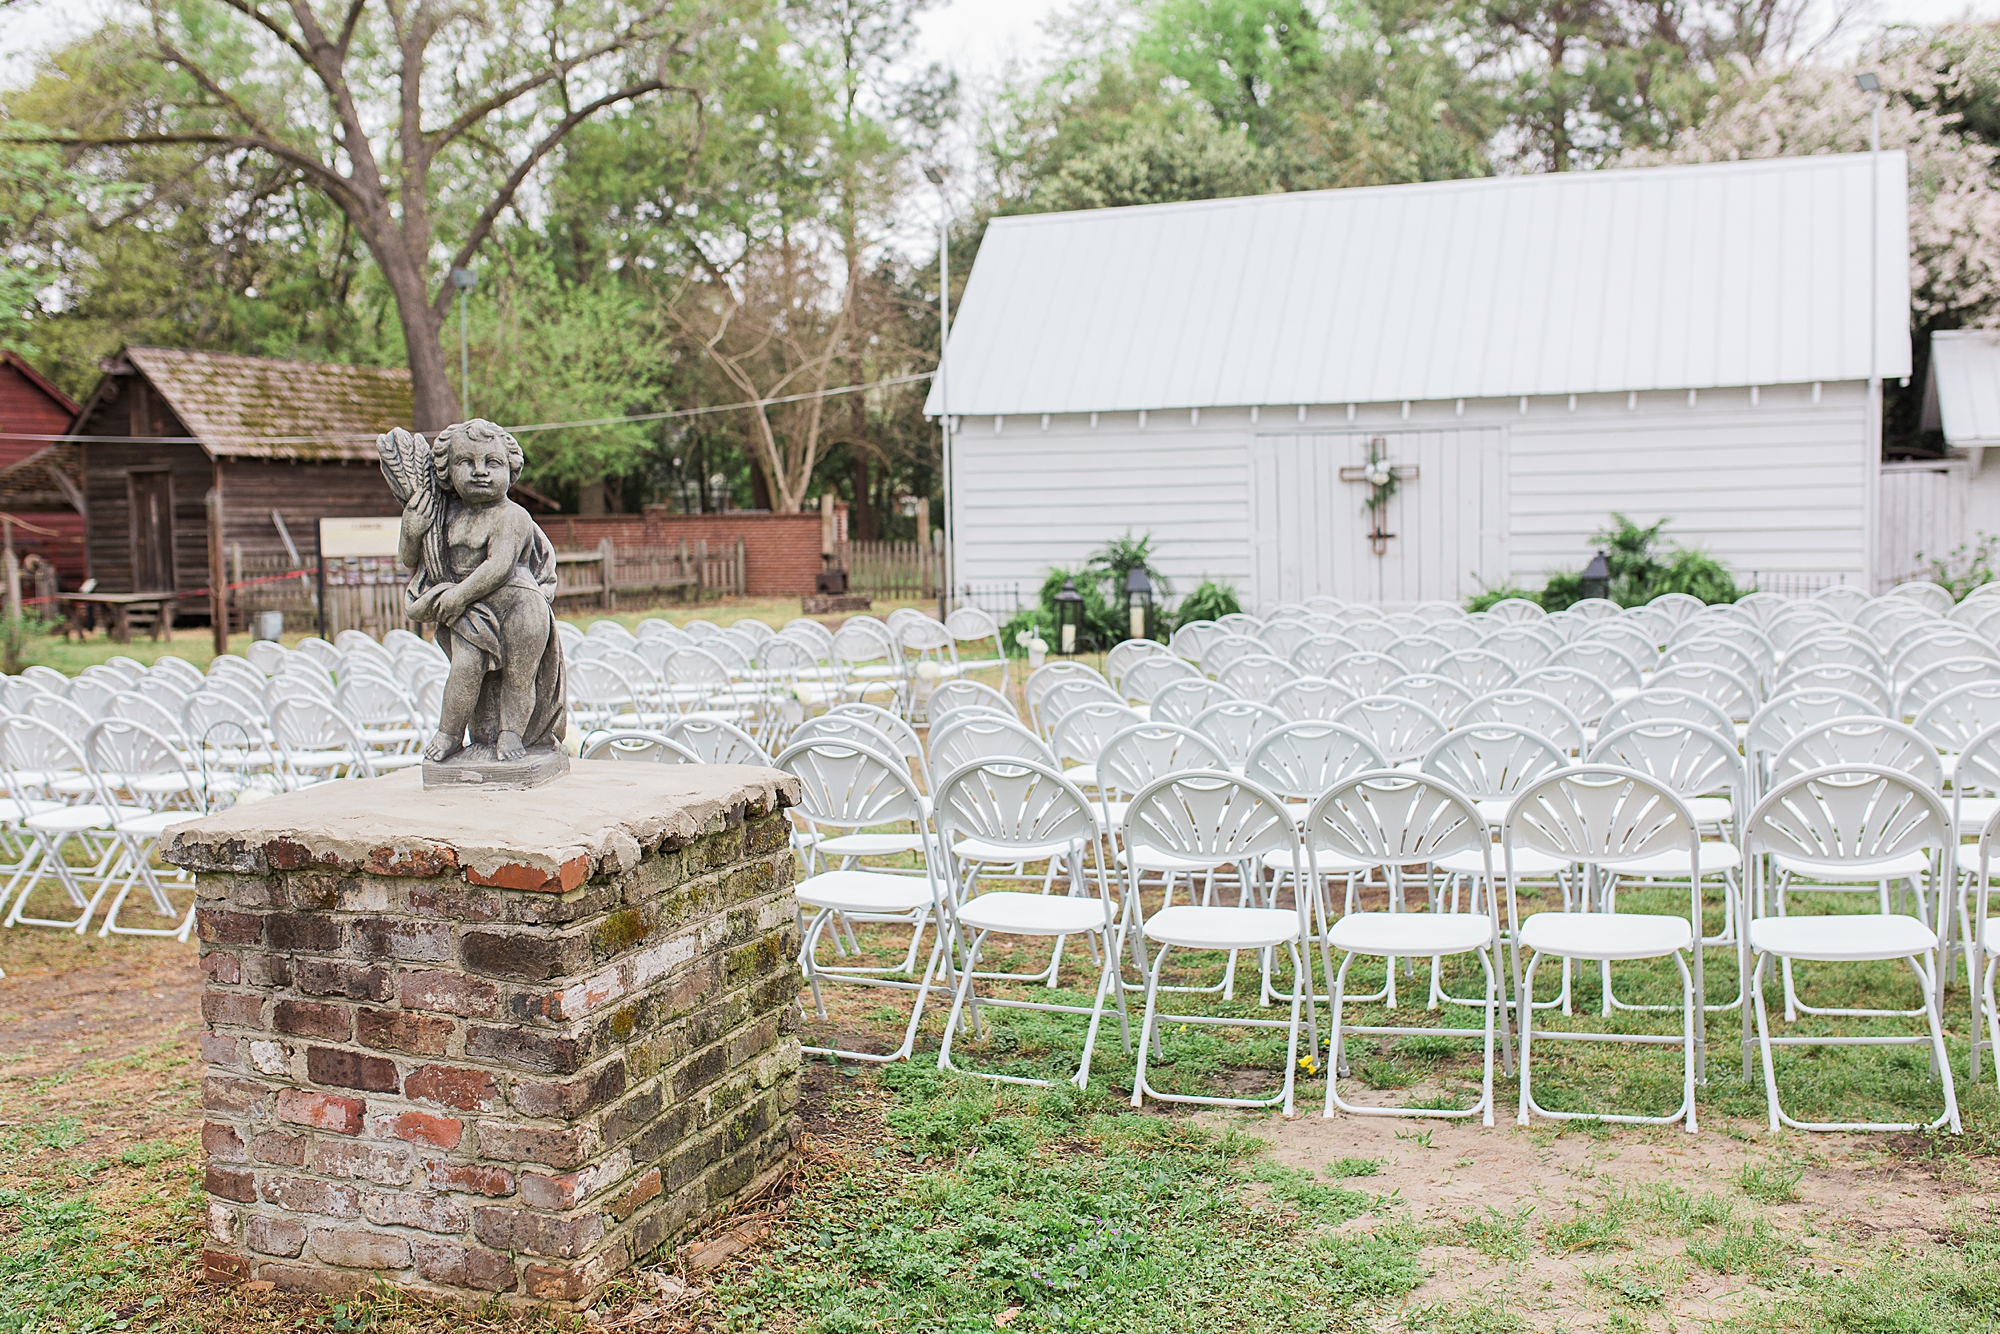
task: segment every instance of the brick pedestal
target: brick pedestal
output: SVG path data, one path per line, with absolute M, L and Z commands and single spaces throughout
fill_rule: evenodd
M 269 1280 L 283 1290 L 346 1293 L 379 1281 L 456 1296 L 587 1304 L 607 1280 L 782 1171 L 794 1148 L 798 1069 L 796 927 L 786 806 L 797 798 L 794 781 L 767 769 L 592 762 L 534 793 L 424 792 L 417 773 L 330 785 L 238 808 L 175 830 L 168 859 L 199 872 L 206 1103 L 207 1271 L 212 1280 Z

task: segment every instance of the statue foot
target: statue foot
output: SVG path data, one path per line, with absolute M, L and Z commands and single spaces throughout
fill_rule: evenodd
M 443 763 L 464 747 L 462 741 L 440 730 L 426 747 L 424 751 L 425 758 L 433 762 Z
M 519 760 L 525 756 L 526 748 L 518 732 L 503 730 L 499 735 L 495 745 L 495 756 L 497 760 L 504 761 Z

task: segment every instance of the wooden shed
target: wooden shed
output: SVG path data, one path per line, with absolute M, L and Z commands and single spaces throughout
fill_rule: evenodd
M 103 592 L 182 591 L 197 615 L 206 601 L 212 556 L 226 551 L 309 564 L 315 557 L 316 522 L 321 517 L 386 515 L 400 512 L 379 469 L 374 436 L 412 421 L 412 394 L 408 371 L 136 346 L 107 361 L 105 377 L 79 410 L 72 433 L 80 438 L 49 459 L 70 472 L 85 503 L 88 572 Z M 221 543 L 210 548 L 210 510 L 220 515 Z
M 42 470 L 31 470 L 11 493 L 0 495 L 0 512 L 25 520 L 14 524 L 13 541 L 19 556 L 38 554 L 50 561 L 71 587 L 84 576 L 84 522 L 77 493 L 61 489 L 62 480 Z M 47 450 L 53 438 L 68 432 L 78 406 L 17 353 L 0 348 L 0 469 Z

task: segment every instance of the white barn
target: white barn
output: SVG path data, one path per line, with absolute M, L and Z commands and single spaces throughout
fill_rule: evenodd
M 1390 186 L 995 219 L 983 239 L 926 411 L 953 419 L 950 514 L 958 584 L 983 602 L 1030 594 L 1049 565 L 1072 564 L 1125 530 L 1154 534 L 1163 569 L 1184 589 L 1203 577 L 1233 581 L 1251 607 L 1323 594 L 1360 602 L 1453 598 L 1587 562 L 1589 536 L 1616 510 L 1643 522 L 1671 515 L 1671 534 L 1776 587 L 1875 581 L 1881 470 L 1868 390 L 1871 275 L 1877 287 L 1875 372 L 1885 379 L 1910 375 L 1906 159 L 1880 154 L 1876 253 L 1870 253 L 1868 156 L 1834 156 Z M 1366 483 L 1347 480 L 1375 451 L 1406 474 L 1384 508 L 1388 541 L 1371 543 Z

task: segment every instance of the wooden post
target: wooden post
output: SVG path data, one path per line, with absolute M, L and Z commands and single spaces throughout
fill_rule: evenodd
M 0 555 L 0 565 L 4 565 L 5 585 L 5 613 L 10 623 L 18 623 L 22 615 L 22 600 L 19 562 L 10 540 Z M 8 527 L 11 539 L 11 522 Z
M 229 636 L 228 612 L 229 598 L 227 563 L 225 559 L 223 497 L 219 487 L 213 487 L 206 493 L 208 558 L 210 590 L 210 612 L 214 652 L 219 656 L 228 652 Z
M 920 549 L 928 551 L 930 544 L 930 509 L 928 497 L 919 497 L 916 502 L 917 543 Z
M 824 493 L 820 498 L 822 553 L 823 560 L 836 554 L 838 538 L 835 498 L 831 493 Z
M 608 535 L 599 542 L 599 553 L 603 583 L 603 607 L 607 610 L 615 609 L 615 592 L 613 575 L 615 559 L 615 552 L 612 540 Z

